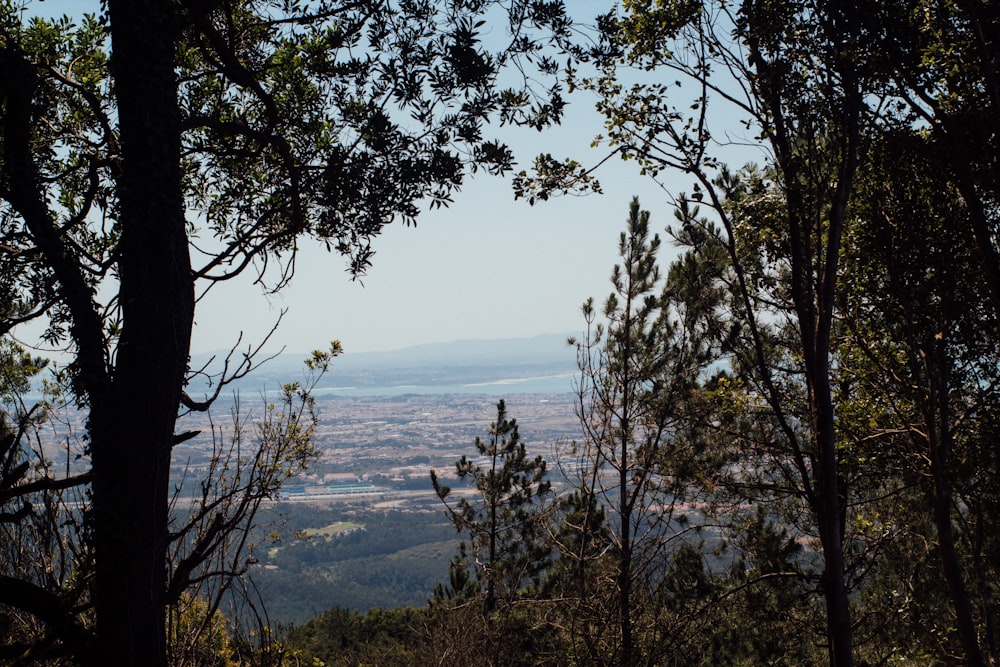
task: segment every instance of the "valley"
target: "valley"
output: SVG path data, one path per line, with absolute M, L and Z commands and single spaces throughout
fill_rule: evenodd
M 458 494 L 464 491 L 453 478 L 454 462 L 463 455 L 474 456 L 476 437 L 487 438 L 499 397 L 494 395 L 424 393 L 393 396 L 351 396 L 320 394 L 315 405 L 319 420 L 312 442 L 320 454 L 307 471 L 285 482 L 278 501 L 270 504 L 258 519 L 256 562 L 251 572 L 272 621 L 278 625 L 300 623 L 336 605 L 363 613 L 370 609 L 425 604 L 437 583 L 448 580 L 448 567 L 459 540 L 431 486 L 429 474 L 433 468 Z M 554 448 L 577 437 L 579 427 L 574 412 L 576 397 L 570 393 L 513 394 L 505 398 L 510 416 L 516 418 L 529 453 L 554 461 Z M 207 470 L 213 454 L 211 431 L 223 442 L 231 428 L 210 422 L 207 415 L 187 415 L 184 426 L 202 433 L 175 448 L 173 477 L 190 481 L 188 492 L 196 492 L 196 483 Z M 252 422 L 263 406 L 240 401 L 248 422 Z

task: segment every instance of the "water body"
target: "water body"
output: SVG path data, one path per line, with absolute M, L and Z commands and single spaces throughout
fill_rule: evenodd
M 437 382 L 406 384 L 378 384 L 366 386 L 324 386 L 313 391 L 316 396 L 397 396 L 411 394 L 432 395 L 455 394 L 485 395 L 499 397 L 514 394 L 537 394 L 570 393 L 574 391 L 574 375 L 570 373 L 545 376 L 527 377 L 514 377 L 472 382 Z
M 487 379 L 469 382 L 440 380 L 400 384 L 393 383 L 388 375 L 376 383 L 340 386 L 325 384 L 313 390 L 313 395 L 317 397 L 360 397 L 418 395 L 441 395 L 452 394 L 483 395 L 500 398 L 517 394 L 551 394 L 574 393 L 576 374 L 565 373 L 543 376 L 521 377 L 508 377 L 496 379 Z M 278 380 L 261 380 L 246 379 L 237 384 L 244 401 L 262 395 L 273 397 L 280 393 Z M 189 392 L 197 398 L 210 393 L 209 387 L 188 387 Z M 42 400 L 42 393 L 35 391 L 24 396 L 29 403 Z M 224 392 L 225 396 L 231 396 L 231 392 Z

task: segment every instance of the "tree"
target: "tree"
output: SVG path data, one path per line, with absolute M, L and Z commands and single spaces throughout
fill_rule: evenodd
M 732 490 L 789 512 L 785 518 L 806 535 L 816 530 L 824 559 L 820 590 L 825 600 L 831 665 L 850 665 L 857 645 L 851 608 L 878 579 L 874 554 L 902 547 L 877 531 L 911 521 L 915 529 L 929 524 L 911 515 L 886 519 L 877 508 L 899 510 L 914 478 L 896 474 L 900 465 L 935 483 L 928 490 L 934 527 L 966 662 L 981 665 L 975 617 L 988 644 L 990 612 L 971 611 L 963 575 L 948 547 L 954 526 L 971 525 L 952 489 L 964 464 L 976 478 L 989 477 L 993 462 L 988 455 L 973 466 L 963 452 L 993 427 L 987 392 L 995 316 L 985 312 L 978 289 L 944 294 L 945 281 L 933 288 L 921 272 L 942 262 L 971 269 L 967 246 L 921 222 L 897 237 L 885 215 L 932 220 L 946 210 L 972 245 L 995 312 L 997 307 L 996 184 L 998 81 L 995 56 L 1000 16 L 990 2 L 833 3 L 624 2 L 622 11 L 600 19 L 607 40 L 591 53 L 601 71 L 576 83 L 599 93 L 598 108 L 607 116 L 607 141 L 624 157 L 637 159 L 652 177 L 666 169 L 682 170 L 695 181 L 693 194 L 676 198 L 680 211 L 699 201 L 722 226 L 717 234 L 709 221 L 685 214 L 684 228 L 699 229 L 730 255 L 725 270 L 696 243 L 687 244 L 704 268 L 703 279 L 728 288 L 735 297 L 707 328 L 725 348 L 734 376 L 723 378 L 733 405 L 744 405 L 742 420 L 731 409 L 719 413 L 749 454 L 725 482 Z M 724 165 L 725 151 L 741 140 L 715 122 L 720 105 L 740 115 L 751 135 L 746 142 L 765 147 L 766 168 L 735 174 Z M 860 229 L 871 238 L 908 238 L 892 258 L 869 255 L 844 270 L 845 234 Z M 915 183 L 904 185 L 893 177 L 859 185 L 859 164 L 878 161 L 886 139 L 897 142 L 895 156 Z M 900 428 L 934 470 L 919 465 L 913 447 L 907 464 L 874 452 L 898 448 Z M 844 331 L 856 308 L 870 315 L 862 333 Z M 589 172 L 574 171 L 561 187 L 588 185 Z M 937 165 L 937 179 L 911 170 L 914 161 Z M 934 201 L 942 197 L 962 200 L 964 212 Z M 886 266 L 897 272 L 896 291 L 881 271 Z M 869 297 L 890 310 L 866 310 Z M 861 381 L 859 354 L 872 375 Z M 908 304 L 909 317 L 886 316 Z M 905 372 L 893 359 L 910 354 Z M 976 315 L 955 319 L 966 306 Z M 864 420 L 866 404 L 877 412 Z M 978 554 L 984 542 L 971 537 Z
M 468 660 L 485 660 L 490 664 L 519 664 L 533 630 L 523 616 L 515 616 L 515 604 L 537 595 L 542 576 L 551 564 L 552 551 L 547 532 L 548 501 L 552 493 L 545 461 L 540 455 L 529 459 L 525 444 L 521 441 L 516 420 L 508 419 L 505 402 L 501 400 L 497 407 L 497 420 L 491 424 L 489 440 L 476 439 L 477 460 L 463 456 L 455 463 L 458 480 L 471 482 L 475 489 L 474 497 L 460 496 L 453 504 L 449 499 L 452 489 L 442 484 L 435 471 L 431 471 L 431 481 L 457 531 L 466 535 L 451 563 L 449 586 L 437 585 L 432 603 L 437 612 L 437 623 L 446 627 L 450 605 L 482 604 L 482 631 L 474 633 L 483 649 L 472 651 Z
M 630 206 L 626 229 L 619 241 L 620 264 L 615 266 L 611 278 L 613 289 L 601 311 L 601 322 L 591 299 L 582 306 L 588 330 L 576 344 L 580 372 L 578 413 L 583 433 L 571 468 L 578 499 L 574 514 L 595 512 L 592 500 L 599 502 L 606 520 L 607 551 L 614 568 L 614 598 L 606 602 L 613 615 L 616 635 L 612 654 L 600 658 L 624 666 L 657 662 L 657 626 L 650 614 L 668 559 L 668 544 L 683 533 L 676 522 L 698 466 L 697 456 L 684 436 L 683 424 L 693 421 L 688 400 L 697 389 L 714 350 L 697 326 L 696 309 L 686 310 L 677 299 L 676 283 L 662 281 L 658 267 L 659 235 L 649 233 L 649 215 L 634 198 Z M 561 556 L 575 560 L 583 575 L 592 566 L 595 535 L 583 535 L 561 542 L 572 547 Z M 575 524 L 587 532 L 596 524 L 586 516 Z
M 60 636 L 70 635 L 81 641 L 87 641 L 86 626 L 72 619 L 59 628 L 48 627 L 39 620 L 52 610 L 65 606 L 85 608 L 88 602 L 87 581 L 77 573 L 92 567 L 92 550 L 64 537 L 67 532 L 82 531 L 83 515 L 80 509 L 83 498 L 77 487 L 88 478 L 71 470 L 70 451 L 66 452 L 65 470 L 62 461 L 52 461 L 53 449 L 41 436 L 50 419 L 51 401 L 31 404 L 25 397 L 46 365 L 44 360 L 30 355 L 18 344 L 5 337 L 0 340 L 0 554 L 4 567 L 0 582 L 18 604 L 0 605 L 0 620 L 4 628 L 4 644 L 0 649 L 0 660 L 41 660 L 58 661 L 64 657 Z M 37 594 L 36 587 L 45 587 L 42 594 Z
M 70 395 L 87 413 L 87 454 L 90 462 L 88 527 L 96 562 L 92 600 L 96 624 L 93 646 L 76 636 L 77 609 L 60 605 L 33 609 L 85 665 L 164 664 L 168 588 L 169 462 L 180 408 L 205 410 L 225 385 L 254 363 L 250 355 L 218 379 L 214 394 L 200 401 L 184 392 L 197 294 L 252 267 L 275 289 L 290 280 L 299 239 L 312 236 L 348 258 L 352 273 L 360 275 L 372 260 L 371 239 L 394 218 L 413 222 L 421 199 L 442 206 L 461 183 L 465 165 L 496 173 L 509 169 L 511 157 L 505 146 L 482 136 L 487 117 L 540 127 L 559 118 L 562 104 L 557 87 L 535 96 L 526 84 L 500 90 L 497 72 L 515 63 L 528 81 L 536 70 L 548 75 L 555 67 L 531 32 L 534 27 L 564 35 L 568 25 L 558 6 L 532 1 L 441 4 L 430 2 L 186 2 L 110 0 L 101 16 L 29 21 L 12 1 L 0 5 L 0 249 L 3 333 L 35 318 L 47 321 L 47 339 L 67 345 L 74 358 L 68 369 Z M 510 18 L 510 41 L 491 53 L 480 40 L 481 17 L 503 7 Z M 4 582 L 0 602 L 17 605 L 21 583 Z M 46 592 L 32 583 L 31 594 L 40 600 Z
M 228 623 L 221 610 L 225 603 L 235 629 L 242 628 L 244 615 L 261 613 L 253 590 L 240 586 L 254 561 L 251 532 L 263 502 L 275 499 L 284 480 L 305 468 L 315 455 L 310 442 L 316 423 L 311 392 L 340 349 L 336 343 L 330 353 L 316 352 L 307 364 L 313 372 L 307 384 L 292 383 L 283 387 L 278 401 L 264 406 L 264 415 L 254 420 L 250 410 L 234 404 L 230 428 L 214 423 L 208 468 L 191 497 L 178 479 L 171 499 L 168 548 L 172 568 L 168 585 L 167 647 L 170 665 L 220 658 L 209 649 L 223 640 L 218 633 Z M 23 394 L 31 387 L 25 382 L 38 372 L 37 361 L 22 353 L 10 360 L 8 377 L 19 377 L 19 381 L 5 386 L 16 407 L 8 412 L 19 416 L 19 429 L 3 439 L 5 465 L 0 494 L 0 554 L 6 567 L 2 582 L 11 597 L 3 607 L 10 622 L 2 655 L 25 659 L 63 661 L 93 643 L 94 550 L 87 533 L 88 498 L 84 488 L 91 471 L 79 472 L 82 448 L 75 444 L 70 417 L 53 399 L 24 409 Z M 76 611 L 68 627 L 52 628 L 41 622 L 62 608 Z M 52 433 L 66 440 L 66 445 L 52 444 Z
M 755 366 L 761 399 L 771 407 L 777 420 L 779 438 L 786 442 L 801 492 L 818 527 L 824 558 L 822 591 L 826 602 L 831 665 L 853 665 L 850 609 L 845 567 L 843 524 L 846 495 L 844 470 L 837 445 L 834 393 L 830 374 L 842 235 L 863 139 L 861 128 L 871 81 L 859 55 L 874 27 L 860 18 L 867 15 L 861 3 L 832 1 L 816 3 L 694 2 L 666 3 L 624 2 L 624 12 L 600 18 L 605 41 L 592 53 L 600 72 L 576 83 L 599 93 L 598 109 L 607 117 L 607 141 L 625 157 L 639 160 L 645 172 L 654 176 L 664 169 L 680 169 L 697 181 L 690 201 L 705 201 L 722 224 L 721 244 L 730 254 L 734 286 L 741 298 L 736 315 L 749 339 L 741 364 Z M 779 254 L 765 259 L 782 275 L 784 312 L 779 317 L 792 316 L 795 343 L 792 357 L 802 362 L 797 371 L 805 393 L 807 411 L 800 415 L 787 414 L 767 349 L 746 263 L 758 259 L 737 254 L 738 233 L 760 223 L 751 217 L 738 218 L 727 209 L 723 161 L 712 150 L 716 142 L 726 143 L 712 125 L 716 102 L 732 105 L 748 128 L 753 128 L 766 145 L 773 172 L 773 196 L 781 200 L 780 209 L 768 211 L 781 220 Z M 802 431 L 796 426 L 800 417 L 808 427 Z
M 505 402 L 501 400 L 497 406 L 497 420 L 491 424 L 489 440 L 476 439 L 477 460 L 485 460 L 485 465 L 463 455 L 456 463 L 455 473 L 460 481 L 470 481 L 475 489 L 476 498 L 460 497 L 452 504 L 448 499 L 452 489 L 441 483 L 435 471 L 430 472 L 435 491 L 446 507 L 446 513 L 458 532 L 468 535 L 468 542 L 463 541 L 458 554 L 452 561 L 451 584 L 448 589 L 438 588 L 436 599 L 477 597 L 482 590 L 482 610 L 489 624 L 499 611 L 500 629 L 494 638 L 490 662 L 499 665 L 499 649 L 506 636 L 503 627 L 512 605 L 524 595 L 526 586 L 537 589 L 542 575 L 551 562 L 551 551 L 546 532 L 546 502 L 551 494 L 551 483 L 545 479 L 548 471 L 544 460 L 540 455 L 529 459 L 515 419 L 508 419 Z M 469 579 L 470 570 L 475 580 Z
M 1000 121 L 1000 79 L 995 56 L 1000 37 L 1000 13 L 992 3 L 973 0 L 960 0 L 923 5 L 905 0 L 881 4 L 866 16 L 873 42 L 865 54 L 885 86 L 888 103 L 881 107 L 879 119 L 890 134 L 901 126 L 920 132 L 922 138 L 909 146 L 940 168 L 941 174 L 956 190 L 969 212 L 962 228 L 976 247 L 980 270 L 989 289 L 993 309 L 1000 311 L 1000 254 L 996 242 L 997 218 L 995 204 L 1000 188 L 997 159 Z
M 918 486 L 924 493 L 922 505 L 934 528 L 923 535 L 940 560 L 936 568 L 951 598 L 945 626 L 953 628 L 966 664 L 987 664 L 996 658 L 996 639 L 987 597 L 970 593 L 984 585 L 982 559 L 988 542 L 976 537 L 974 526 L 988 520 L 991 493 L 979 481 L 992 475 L 998 459 L 989 451 L 980 449 L 984 433 L 992 431 L 997 399 L 996 315 L 991 305 L 990 287 L 977 269 L 981 259 L 974 237 L 969 234 L 971 213 L 957 190 L 919 146 L 921 140 L 905 130 L 902 134 L 887 133 L 871 157 L 858 190 L 848 255 L 850 266 L 846 288 L 853 296 L 850 309 L 845 314 L 853 355 L 844 357 L 843 367 L 858 393 L 863 395 L 865 419 L 877 422 L 877 450 L 864 449 L 864 455 L 880 462 L 882 470 L 900 470 L 905 484 Z M 900 517 L 907 530 L 919 530 L 923 522 Z
M 316 351 L 306 360 L 307 380 L 283 384 L 274 401 L 264 401 L 259 416 L 243 406 L 237 393 L 231 412 L 231 424 L 226 428 L 212 423 L 212 449 L 207 468 L 194 493 L 185 498 L 183 484 L 176 484 L 171 501 L 168 561 L 172 566 L 167 586 L 168 612 L 168 657 L 170 664 L 181 664 L 187 659 L 201 660 L 202 633 L 219 642 L 216 626 L 227 621 L 221 610 L 225 604 L 234 631 L 250 624 L 264 654 L 271 650 L 274 637 L 267 619 L 267 610 L 254 585 L 247 582 L 251 566 L 256 562 L 252 537 L 263 504 L 277 499 L 282 485 L 289 478 L 307 469 L 318 454 L 311 441 L 318 422 L 313 391 L 342 349 L 338 341 L 333 341 L 328 352 Z
M 615 629 L 609 627 L 606 621 L 607 583 L 614 578 L 608 576 L 610 540 L 607 530 L 606 509 L 599 497 L 592 480 L 574 477 L 580 462 L 576 456 L 575 447 L 571 447 L 567 457 L 561 454 L 557 464 L 563 477 L 574 482 L 575 489 L 559 498 L 554 515 L 552 535 L 553 550 L 557 555 L 546 574 L 542 594 L 544 599 L 557 601 L 553 608 L 556 617 L 566 629 L 565 636 L 570 662 L 582 664 L 599 663 L 606 658 L 605 637 Z
M 232 660 L 232 652 L 225 617 L 218 609 L 211 610 L 212 603 L 195 596 L 184 594 L 178 604 L 172 607 L 168 616 L 168 645 L 170 649 L 170 664 L 179 666 L 204 667 L 232 667 L 237 663 Z

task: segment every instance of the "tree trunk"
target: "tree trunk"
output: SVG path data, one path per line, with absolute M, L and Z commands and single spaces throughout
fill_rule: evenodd
M 957 630 L 965 655 L 965 663 L 971 667 L 983 667 L 985 663 L 980 648 L 972 608 L 972 604 L 966 588 L 955 544 L 951 518 L 951 490 L 936 453 L 932 451 L 932 459 L 934 487 L 933 496 L 935 525 L 937 529 L 943 571 L 950 595 L 955 608 Z
M 619 605 L 621 645 L 619 667 L 633 667 L 634 661 L 634 649 L 631 611 L 632 561 L 631 509 L 627 503 L 628 493 L 628 470 L 623 462 L 620 472 L 620 492 L 621 549 L 618 566 Z M 623 443 L 622 452 L 622 462 L 626 461 L 627 449 Z
M 951 431 L 951 393 L 945 340 L 935 339 L 934 362 L 929 371 L 930 379 L 926 410 L 928 438 L 928 456 L 931 468 L 934 523 L 937 530 L 942 567 L 944 576 L 956 615 L 956 629 L 965 654 L 965 664 L 971 667 L 983 667 L 985 663 L 979 642 L 972 602 L 967 590 L 952 528 L 952 491 L 947 467 L 953 442 Z
M 105 665 L 165 665 L 165 591 L 167 564 L 169 464 L 173 433 L 187 361 L 194 308 L 193 284 L 187 243 L 180 170 L 180 129 L 174 61 L 178 20 L 169 2 L 112 0 L 109 4 L 113 50 L 113 67 L 122 147 L 119 267 L 122 322 L 107 410 L 91 413 L 94 524 L 97 568 L 96 593 L 98 648 Z
M 848 596 L 844 580 L 845 564 L 843 552 L 843 512 L 834 429 L 833 410 L 829 381 L 825 373 L 815 399 L 818 404 L 814 420 L 819 448 L 821 464 L 818 471 L 819 507 L 818 517 L 824 561 L 823 584 L 826 608 L 831 667 L 852 667 L 854 663 L 852 652 L 852 631 Z
M 830 667 L 853 667 L 853 642 L 849 603 L 845 581 L 845 564 L 843 550 L 843 494 L 836 444 L 835 418 L 830 373 L 830 345 L 838 262 L 845 207 L 835 202 L 825 242 L 825 264 L 821 280 L 814 271 L 806 231 L 809 227 L 797 214 L 788 215 L 792 254 L 792 296 L 795 306 L 808 385 L 811 424 L 817 459 L 815 468 L 811 473 L 815 482 L 815 491 L 810 500 L 818 524 L 824 561 L 823 590 L 826 608 Z M 786 190 L 790 211 L 805 211 L 804 199 L 794 185 Z M 788 182 L 794 184 L 798 177 L 796 160 L 788 160 L 782 166 Z M 843 176 L 837 189 L 844 191 L 850 186 Z M 843 168 L 853 176 L 853 164 L 845 164 Z

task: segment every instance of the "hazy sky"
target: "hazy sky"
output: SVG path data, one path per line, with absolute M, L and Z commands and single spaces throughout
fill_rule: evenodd
M 291 351 L 306 351 L 338 337 L 349 352 L 395 349 L 415 344 L 470 338 L 504 338 L 579 331 L 583 324 L 579 307 L 589 295 L 601 299 L 610 291 L 609 275 L 617 257 L 617 244 L 632 196 L 639 195 L 642 206 L 652 211 L 656 230 L 665 227 L 671 215 L 666 194 L 650 180 L 639 176 L 634 165 L 609 161 L 600 174 L 605 194 L 560 198 L 531 206 L 512 197 L 509 180 L 484 176 L 473 179 L 456 195 L 453 207 L 423 213 L 415 228 L 393 224 L 376 240 L 374 265 L 361 284 L 351 281 L 342 259 L 306 241 L 292 285 L 275 298 L 262 296 L 260 289 L 246 284 L 225 284 L 199 307 L 193 347 L 196 352 L 228 347 L 238 334 L 238 325 L 254 340 L 267 331 L 282 308 L 288 309 L 276 338 Z M 527 164 L 538 151 L 595 158 L 600 154 L 586 148 L 601 126 L 589 100 L 582 98 L 571 103 L 571 122 L 551 133 L 524 131 L 514 150 L 520 162 Z
M 609 276 L 617 257 L 617 244 L 632 196 L 639 195 L 642 206 L 651 211 L 655 230 L 660 231 L 673 219 L 666 192 L 649 179 L 639 175 L 635 164 L 612 160 L 598 172 L 605 194 L 559 198 L 533 206 L 513 199 L 509 180 L 485 176 L 469 179 L 452 207 L 422 213 L 416 228 L 393 224 L 376 240 L 374 265 L 362 283 L 350 281 L 343 258 L 328 253 L 317 244 L 304 240 L 294 280 L 281 294 L 266 296 L 248 279 L 224 283 L 213 290 L 198 306 L 192 353 L 226 349 L 236 342 L 242 331 L 244 344 L 257 341 L 270 330 L 282 309 L 288 310 L 270 345 L 298 353 L 325 346 L 330 339 L 340 338 L 348 353 L 396 349 L 416 344 L 473 338 L 486 339 L 577 332 L 584 326 L 579 307 L 589 295 L 601 301 L 610 290 Z M 534 155 L 545 152 L 593 163 L 605 155 L 602 150 L 588 148 L 593 136 L 601 131 L 601 120 L 593 109 L 594 98 L 585 93 L 572 96 L 564 125 L 542 133 L 526 130 L 508 134 L 520 165 L 529 165 Z M 77 12 L 92 3 L 50 1 L 33 7 L 39 13 Z M 592 17 L 612 4 L 596 0 L 576 0 L 571 6 L 580 17 Z M 690 179 L 678 174 L 665 174 L 662 179 L 673 194 L 690 189 Z

